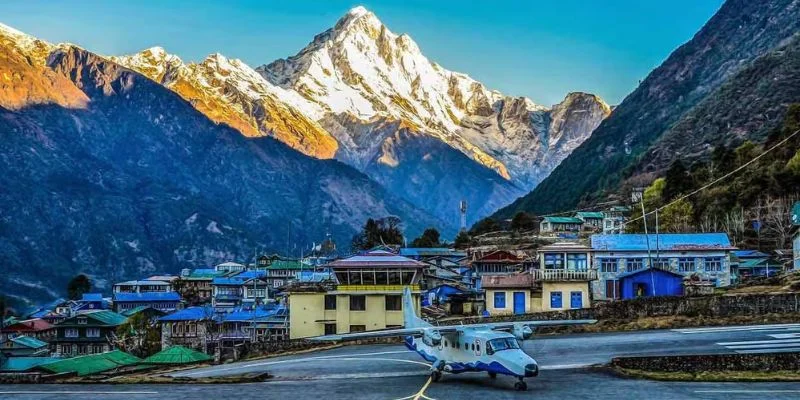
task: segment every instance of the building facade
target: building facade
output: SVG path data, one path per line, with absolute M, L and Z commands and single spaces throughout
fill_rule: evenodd
M 729 286 L 731 282 L 730 255 L 734 249 L 725 233 L 690 233 L 688 234 L 630 234 L 592 235 L 591 240 L 593 262 L 598 272 L 598 280 L 592 283 L 592 292 L 595 299 L 613 300 L 621 298 L 620 287 L 618 282 L 621 276 L 650 267 L 677 273 L 686 277 L 693 276 L 701 280 L 710 282 L 717 287 Z M 652 289 L 645 288 L 649 293 Z
M 62 357 L 70 357 L 107 352 L 114 349 L 113 339 L 117 327 L 126 322 L 126 317 L 111 311 L 104 310 L 81 314 L 68 318 L 55 326 L 56 336 L 50 343 L 52 353 Z
M 403 313 L 402 294 L 405 288 L 410 288 L 414 297 L 416 306 L 419 307 L 420 288 L 419 283 L 425 265 L 417 261 L 382 250 L 373 250 L 351 257 L 335 261 L 327 265 L 334 273 L 336 280 L 335 288 L 325 288 L 319 284 L 314 291 L 306 287 L 302 290 L 288 289 L 288 304 L 290 311 L 290 335 L 292 339 L 330 334 L 339 334 L 400 327 L 403 325 Z
M 538 252 L 539 264 L 538 268 L 531 271 L 535 281 L 540 285 L 540 302 L 542 311 L 548 311 L 587 308 L 591 306 L 591 298 L 590 282 L 597 280 L 597 272 L 592 263 L 591 250 L 588 246 L 573 242 L 560 242 L 554 244 L 541 247 Z
M 579 232 L 582 228 L 584 221 L 575 217 L 568 217 L 548 216 L 543 218 L 540 224 L 540 233 L 561 232 Z

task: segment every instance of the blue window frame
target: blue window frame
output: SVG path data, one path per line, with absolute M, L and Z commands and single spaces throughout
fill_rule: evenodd
M 545 253 L 544 257 L 545 269 L 564 269 L 564 258 L 562 253 Z
M 586 271 L 588 268 L 588 258 L 586 253 L 571 253 L 567 255 L 567 269 L 575 271 Z
M 710 272 L 720 272 L 723 270 L 722 263 L 722 259 L 719 257 L 713 257 L 709 258 L 705 258 L 704 263 L 705 271 Z
M 570 308 L 575 309 L 583 308 L 582 307 L 582 292 L 580 291 L 572 291 L 570 294 Z
M 679 258 L 678 263 L 678 271 L 681 272 L 694 272 L 695 270 L 695 259 L 693 258 Z
M 494 308 L 495 308 L 499 309 L 506 308 L 506 293 L 504 292 L 495 292 L 494 295 Z
M 562 308 L 562 292 L 558 291 L 556 292 L 551 292 L 550 295 L 550 307 L 554 309 L 558 309 Z

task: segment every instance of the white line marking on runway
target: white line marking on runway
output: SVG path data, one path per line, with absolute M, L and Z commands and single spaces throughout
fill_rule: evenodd
M 754 349 L 777 348 L 800 348 L 800 343 L 788 343 L 784 344 L 763 344 L 751 345 L 729 346 L 725 346 L 728 348 L 733 350 L 750 349 Z
M 51 394 L 74 395 L 97 394 L 102 394 L 106 395 L 111 394 L 134 395 L 147 395 L 158 394 L 158 391 L 0 391 L 0 394 Z
M 252 363 L 241 365 L 231 366 L 224 368 L 216 368 L 206 369 L 172 375 L 175 376 L 188 376 L 204 374 L 212 372 L 221 372 L 247 368 L 288 363 L 294 363 L 306 361 L 336 359 L 354 357 L 360 357 L 376 355 L 396 354 L 403 353 L 410 353 L 406 350 L 401 351 L 393 351 L 369 353 L 362 353 L 338 355 L 322 356 L 293 359 Z
M 728 342 L 720 342 L 715 344 L 724 346 L 728 346 L 751 345 L 775 344 L 792 343 L 800 343 L 800 339 L 782 339 L 780 340 L 762 340 L 750 341 Z
M 594 364 L 586 363 L 577 363 L 575 364 L 568 364 L 550 365 L 546 365 L 540 366 L 539 370 L 554 370 L 575 369 L 588 367 Z
M 800 333 L 792 333 L 788 334 L 771 334 L 767 336 L 769 336 L 778 339 L 783 339 L 800 338 Z

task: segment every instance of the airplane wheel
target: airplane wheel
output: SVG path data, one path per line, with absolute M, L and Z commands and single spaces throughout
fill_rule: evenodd
M 431 374 L 431 378 L 433 382 L 437 382 L 441 379 L 442 375 L 443 374 L 439 371 L 433 371 Z
M 514 386 L 517 391 L 526 391 L 527 389 L 527 385 L 525 382 L 521 381 L 515 383 L 515 386 Z
M 490 378 L 495 379 L 497 377 L 497 373 L 493 372 L 489 372 L 488 374 Z

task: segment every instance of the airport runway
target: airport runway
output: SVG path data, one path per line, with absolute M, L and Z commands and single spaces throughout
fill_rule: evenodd
M 139 399 L 162 398 L 211 399 L 215 398 L 246 399 L 254 398 L 391 399 L 529 398 L 533 396 L 545 399 L 588 398 L 709 399 L 800 399 L 800 383 L 705 383 L 659 382 L 622 379 L 607 374 L 584 369 L 589 365 L 608 362 L 614 356 L 632 355 L 719 353 L 750 353 L 784 351 L 800 351 L 800 324 L 783 325 L 712 328 L 538 337 L 524 343 L 524 349 L 539 361 L 542 371 L 540 377 L 527 380 L 530 388 L 526 393 L 513 391 L 513 379 L 504 376 L 492 381 L 486 374 L 472 373 L 445 376 L 439 383 L 429 383 L 427 363 L 401 345 L 350 346 L 300 355 L 234 363 L 185 371 L 175 376 L 220 376 L 267 370 L 276 377 L 269 382 L 239 385 L 4 385 L 0 389 L 0 398 L 41 399 L 57 399 L 87 397 L 94 399 Z

